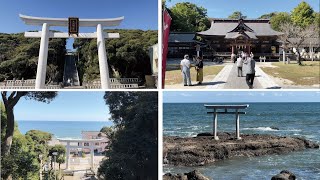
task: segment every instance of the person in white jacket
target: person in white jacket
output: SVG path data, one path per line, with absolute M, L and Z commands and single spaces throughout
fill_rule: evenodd
M 243 75 L 242 74 L 243 60 L 240 55 L 239 57 L 238 55 L 237 61 L 237 65 L 238 77 L 242 77 Z
M 183 60 L 181 60 L 180 65 L 181 70 L 183 78 L 183 82 L 184 86 L 192 86 L 191 81 L 190 70 L 191 64 L 189 58 L 189 56 L 187 55 L 185 55 Z

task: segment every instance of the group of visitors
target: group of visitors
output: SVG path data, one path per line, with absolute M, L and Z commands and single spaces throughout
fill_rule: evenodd
M 253 89 L 253 84 L 255 76 L 255 61 L 253 58 L 254 56 L 252 52 L 251 52 L 249 56 L 247 53 L 243 52 L 241 52 L 238 56 L 237 60 L 236 61 L 237 69 L 238 73 L 238 77 L 243 77 L 243 69 L 246 77 L 246 82 L 249 87 L 249 89 Z
M 236 57 L 231 56 L 232 61 L 237 64 L 238 77 L 243 77 L 244 75 L 242 74 L 245 74 L 246 80 L 246 82 L 250 89 L 253 89 L 253 84 L 255 76 L 255 61 L 253 58 L 254 56 L 252 52 L 250 54 L 243 52 L 242 52 L 237 55 L 239 56 L 233 55 Z M 189 59 L 189 55 L 185 55 L 183 60 L 181 60 L 180 65 L 181 70 L 183 79 L 183 85 L 186 86 L 193 86 L 192 82 L 191 81 L 191 75 L 190 71 L 191 67 L 195 67 L 196 73 L 197 71 L 196 81 L 198 81 L 199 86 L 203 81 L 203 61 L 201 57 L 196 57 L 195 60 L 195 65 L 192 65 Z M 235 59 L 237 60 L 233 60 L 233 58 Z
M 184 86 L 193 86 L 191 82 L 191 78 L 190 69 L 192 66 L 188 55 L 185 55 L 183 60 L 181 60 L 180 65 L 181 70 L 183 78 L 183 82 Z M 196 82 L 197 80 L 199 85 L 202 84 L 203 78 L 203 62 L 202 58 L 198 56 L 197 58 L 196 56 L 196 61 L 194 66 L 197 73 L 196 80 Z

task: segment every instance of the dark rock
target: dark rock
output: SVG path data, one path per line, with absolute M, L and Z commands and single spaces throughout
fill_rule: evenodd
M 201 174 L 198 170 L 194 170 L 194 171 L 187 173 L 184 174 L 187 175 L 188 179 L 189 180 L 208 180 L 210 179 Z
M 273 135 L 259 134 L 241 134 L 242 139 L 240 140 L 235 139 L 235 133 L 218 133 L 219 139 L 218 141 L 214 140 L 212 136 L 208 136 L 188 137 L 184 138 L 178 137 L 163 137 L 164 142 L 163 145 L 165 153 L 164 156 L 165 162 L 172 165 L 193 166 L 201 166 L 221 160 L 237 157 L 250 157 L 267 155 L 288 153 L 290 152 L 303 150 L 309 148 L 319 148 L 319 144 L 313 142 L 302 138 L 292 137 L 282 137 Z
M 279 173 L 281 174 L 278 174 L 272 177 L 271 180 L 296 180 L 296 176 L 294 174 L 287 170 L 284 170 Z
M 198 170 L 194 170 L 194 171 L 188 173 L 180 174 L 176 174 L 176 175 L 169 173 L 165 173 L 167 174 L 163 175 L 163 180 L 210 180 L 210 179 L 201 174 Z
M 273 126 L 269 127 L 274 130 L 281 130 L 277 127 Z
M 167 174 L 163 175 L 163 180 L 188 180 L 187 176 L 186 175 L 178 174 L 174 175 L 170 173 L 165 173 Z

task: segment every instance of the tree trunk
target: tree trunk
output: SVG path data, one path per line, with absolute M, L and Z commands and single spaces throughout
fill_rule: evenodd
M 299 65 L 302 65 L 301 60 L 301 56 L 299 50 L 297 50 L 298 55 L 298 59 L 297 60 Z
M 6 156 L 10 154 L 10 151 L 12 143 L 13 136 L 14 130 L 14 118 L 13 107 L 8 106 L 10 105 L 5 105 L 7 117 L 7 124 L 5 138 L 4 136 L 4 141 L 2 149 L 2 155 Z
M 1 94 L 5 107 L 7 118 L 7 123 L 6 132 L 5 136 L 3 140 L 1 155 L 4 156 L 6 156 L 10 154 L 10 150 L 11 148 L 14 131 L 14 106 L 16 105 L 20 98 L 26 94 L 26 92 L 17 92 L 15 91 L 11 92 L 11 93 L 9 97 L 7 97 L 7 92 L 5 91 L 3 92 L 1 92 Z

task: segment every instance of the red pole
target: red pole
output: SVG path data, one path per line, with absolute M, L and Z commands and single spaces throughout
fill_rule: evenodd
M 166 64 L 168 49 L 169 34 L 170 32 L 171 18 L 169 14 L 165 8 L 163 11 L 163 31 L 162 46 L 163 50 L 162 48 L 162 86 L 163 90 L 165 86 L 165 80 Z

